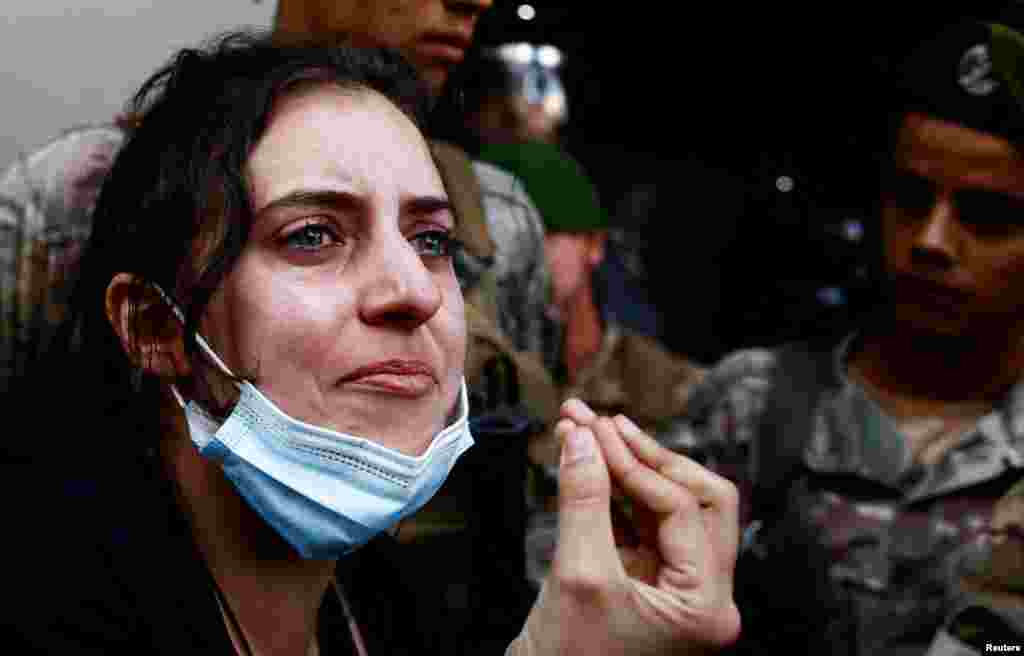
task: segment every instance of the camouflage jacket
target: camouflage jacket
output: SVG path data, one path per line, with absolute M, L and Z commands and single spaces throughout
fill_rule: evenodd
M 744 635 L 735 651 L 747 654 L 777 645 L 788 653 L 896 654 L 954 654 L 985 653 L 985 643 L 1019 645 L 1024 638 L 1024 486 L 1017 484 L 1024 473 L 1024 381 L 1013 388 L 1005 401 L 979 420 L 933 465 L 914 464 L 900 432 L 864 389 L 844 375 L 848 338 L 838 345 L 741 351 L 722 360 L 693 392 L 685 414 L 658 437 L 672 448 L 687 453 L 733 480 L 741 491 L 743 536 L 735 592 L 744 617 Z
M 545 311 L 549 300 L 550 279 L 544 252 L 544 227 L 539 213 L 518 178 L 500 168 L 484 162 L 474 162 L 473 166 L 480 188 L 488 231 L 496 245 L 493 270 L 497 283 L 498 326 L 518 351 L 537 353 L 548 368 L 552 368 L 558 351 L 559 335 L 556 324 Z
M 11 378 L 22 373 L 43 353 L 65 315 L 79 260 L 90 232 L 92 211 L 103 180 L 124 137 L 117 127 L 102 125 L 69 130 L 32 154 L 16 161 L 0 177 L 0 390 L 5 390 Z

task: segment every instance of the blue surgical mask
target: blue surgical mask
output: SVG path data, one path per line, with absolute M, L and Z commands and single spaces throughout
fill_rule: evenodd
M 421 508 L 439 489 L 460 457 L 473 443 L 468 420 L 468 396 L 463 380 L 455 420 L 434 437 L 425 454 L 413 457 L 383 446 L 370 439 L 322 428 L 290 417 L 248 381 L 239 384 L 240 398 L 226 420 L 219 422 L 194 401 L 185 403 L 176 389 L 171 388 L 184 409 L 193 443 L 202 456 L 219 463 L 225 474 L 247 503 L 304 558 L 332 558 L 344 556 Z M 197 335 L 198 345 L 225 374 L 234 376 L 201 336 Z

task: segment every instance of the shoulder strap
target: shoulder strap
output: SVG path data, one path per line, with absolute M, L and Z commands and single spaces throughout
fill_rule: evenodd
M 430 143 L 431 152 L 454 210 L 458 223 L 456 230 L 457 235 L 470 253 L 479 258 L 492 258 L 495 253 L 495 246 L 487 227 L 480 183 L 472 167 L 472 163 L 466 152 L 452 144 L 435 140 Z

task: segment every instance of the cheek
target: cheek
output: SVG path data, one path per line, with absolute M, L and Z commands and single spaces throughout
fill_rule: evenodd
M 394 0 L 384 3 L 370 2 L 372 12 L 375 17 L 372 33 L 376 34 L 389 46 L 396 48 L 408 47 L 415 41 L 421 31 L 428 29 L 436 24 L 436 20 L 432 13 L 433 6 L 442 4 L 435 0 Z
M 319 378 L 324 372 L 325 363 L 336 362 L 339 339 L 347 335 L 346 327 L 354 312 L 354 302 L 348 289 L 311 284 L 309 280 L 293 279 L 279 275 L 248 275 L 244 284 L 231 285 L 226 290 L 225 299 L 236 361 L 244 367 L 243 371 L 259 375 L 270 370 L 275 372 L 274 381 L 265 381 L 272 384 L 284 379 L 295 382 L 296 377 Z
M 259 307 L 267 308 L 260 314 L 254 313 L 254 321 L 249 329 L 253 338 L 250 342 L 252 351 L 262 359 L 274 358 L 295 363 L 300 369 L 315 372 L 318 367 L 322 368 L 331 352 L 336 351 L 339 338 L 346 334 L 345 327 L 349 313 L 346 308 L 351 306 L 351 302 L 336 297 L 328 299 L 309 294 L 291 293 L 286 291 L 278 295 L 273 305 Z
M 553 275 L 560 275 L 564 276 L 571 273 L 575 268 L 575 262 L 578 258 L 578 250 L 572 241 L 565 239 L 549 239 L 545 246 L 545 250 L 548 263 Z
M 547 259 L 555 293 L 563 296 L 571 294 L 581 283 L 585 270 L 583 263 L 584 254 L 578 246 L 570 241 L 555 241 L 546 246 Z
M 969 266 L 971 276 L 979 294 L 990 297 L 998 303 L 1020 306 L 1024 300 L 1024 240 L 1018 239 L 997 249 L 975 248 Z

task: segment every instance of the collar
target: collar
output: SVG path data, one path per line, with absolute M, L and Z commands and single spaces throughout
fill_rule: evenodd
M 932 496 L 998 477 L 1009 469 L 1024 467 L 1024 378 L 1014 385 L 1003 400 L 977 422 L 974 428 L 938 464 L 927 466 L 912 463 L 904 438 L 894 422 L 869 395 L 867 391 L 847 375 L 848 357 L 858 335 L 851 332 L 829 353 L 822 355 L 830 358 L 836 386 L 823 393 L 816 410 L 812 432 L 804 450 L 804 462 L 812 470 L 820 473 L 851 474 L 902 490 L 913 497 Z

